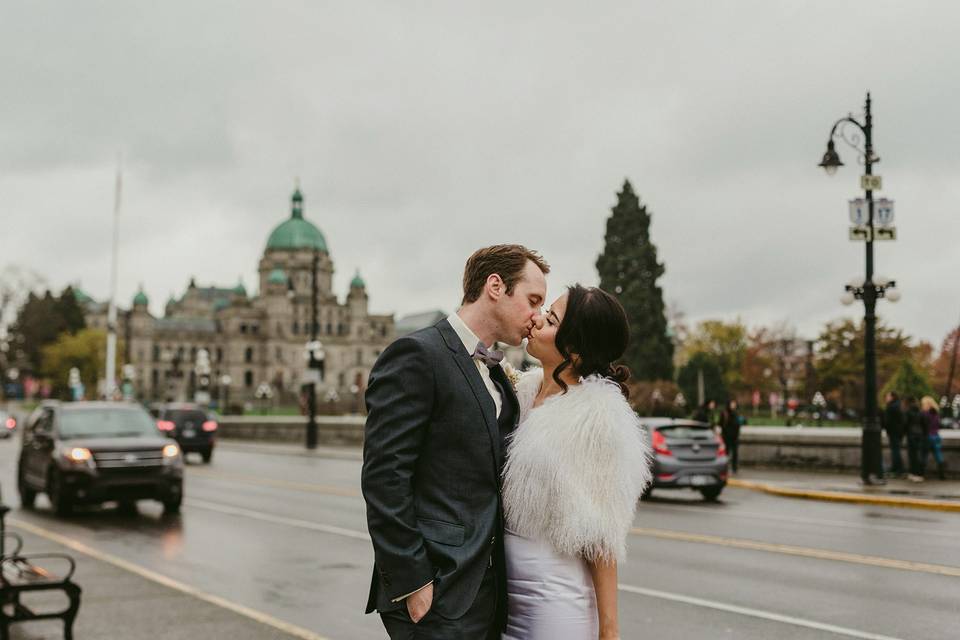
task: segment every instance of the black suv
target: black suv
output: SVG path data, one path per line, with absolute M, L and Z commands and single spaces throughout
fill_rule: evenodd
M 129 509 L 138 499 L 155 499 L 162 502 L 166 513 L 176 513 L 180 509 L 183 493 L 183 458 L 179 447 L 161 434 L 147 412 L 138 405 L 106 402 L 82 402 L 68 403 L 46 402 L 31 414 L 23 431 L 17 478 L 21 504 L 26 508 L 32 508 L 37 492 L 45 492 L 57 513 L 61 515 L 69 514 L 75 504 L 115 500 Z
M 172 403 L 152 406 L 151 413 L 157 418 L 157 426 L 160 431 L 176 440 L 184 454 L 192 452 L 200 453 L 204 463 L 209 463 L 212 458 L 218 424 L 216 420 L 200 405 L 191 403 Z

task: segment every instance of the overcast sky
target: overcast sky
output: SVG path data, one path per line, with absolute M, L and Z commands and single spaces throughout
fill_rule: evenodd
M 602 248 L 605 220 L 625 176 L 653 214 L 652 237 L 666 266 L 664 294 L 693 320 L 739 317 L 750 325 L 791 321 L 803 335 L 815 336 L 825 321 L 863 311 L 838 303 L 843 283 L 864 271 L 864 246 L 848 241 L 847 199 L 859 195 L 857 154 L 840 143 L 838 150 L 846 165 L 830 179 L 817 167 L 832 122 L 849 112 L 861 113 L 865 91 L 873 91 L 876 147 L 885 196 L 896 200 L 899 240 L 877 247 L 877 271 L 897 280 L 904 296 L 898 305 L 880 302 L 880 317 L 937 345 L 960 315 L 960 125 L 960 5 L 950 2 L 481 2 L 73 2 L 25 1 L 0 5 L 0 263 L 35 268 L 57 289 L 74 282 L 99 299 L 108 295 L 113 188 L 118 152 L 123 154 L 124 190 L 118 297 L 125 307 L 142 282 L 155 313 L 195 275 L 199 284 L 256 286 L 256 266 L 270 231 L 287 217 L 295 177 L 301 177 L 306 216 L 324 231 L 336 268 L 335 284 L 341 296 L 359 266 L 376 312 L 408 313 L 456 306 L 463 260 L 478 246 L 509 241 L 539 249 L 553 265 L 551 297 L 569 282 L 596 283 L 595 258 Z

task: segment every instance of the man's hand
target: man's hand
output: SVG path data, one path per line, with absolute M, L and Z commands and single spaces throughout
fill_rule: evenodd
M 406 598 L 406 604 L 408 612 L 412 621 L 416 624 L 427 614 L 431 607 L 433 598 L 433 584 L 431 583 L 413 594 Z

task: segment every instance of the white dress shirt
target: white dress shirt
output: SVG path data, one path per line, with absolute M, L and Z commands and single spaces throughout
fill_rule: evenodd
M 457 334 L 464 346 L 468 354 L 472 355 L 478 345 L 481 341 L 460 317 L 456 312 L 447 317 L 447 320 Z M 489 367 L 481 361 L 475 359 L 474 362 L 480 374 L 483 381 L 495 404 L 496 410 L 496 416 L 499 418 L 502 406 L 502 400 L 501 395 L 491 377 Z M 488 346 L 492 349 L 492 344 Z

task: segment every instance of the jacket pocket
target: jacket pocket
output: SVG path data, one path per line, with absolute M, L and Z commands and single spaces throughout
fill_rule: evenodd
M 417 523 L 422 535 L 425 539 L 445 545 L 456 546 L 461 546 L 464 541 L 464 526 L 437 520 L 422 518 L 417 518 Z

